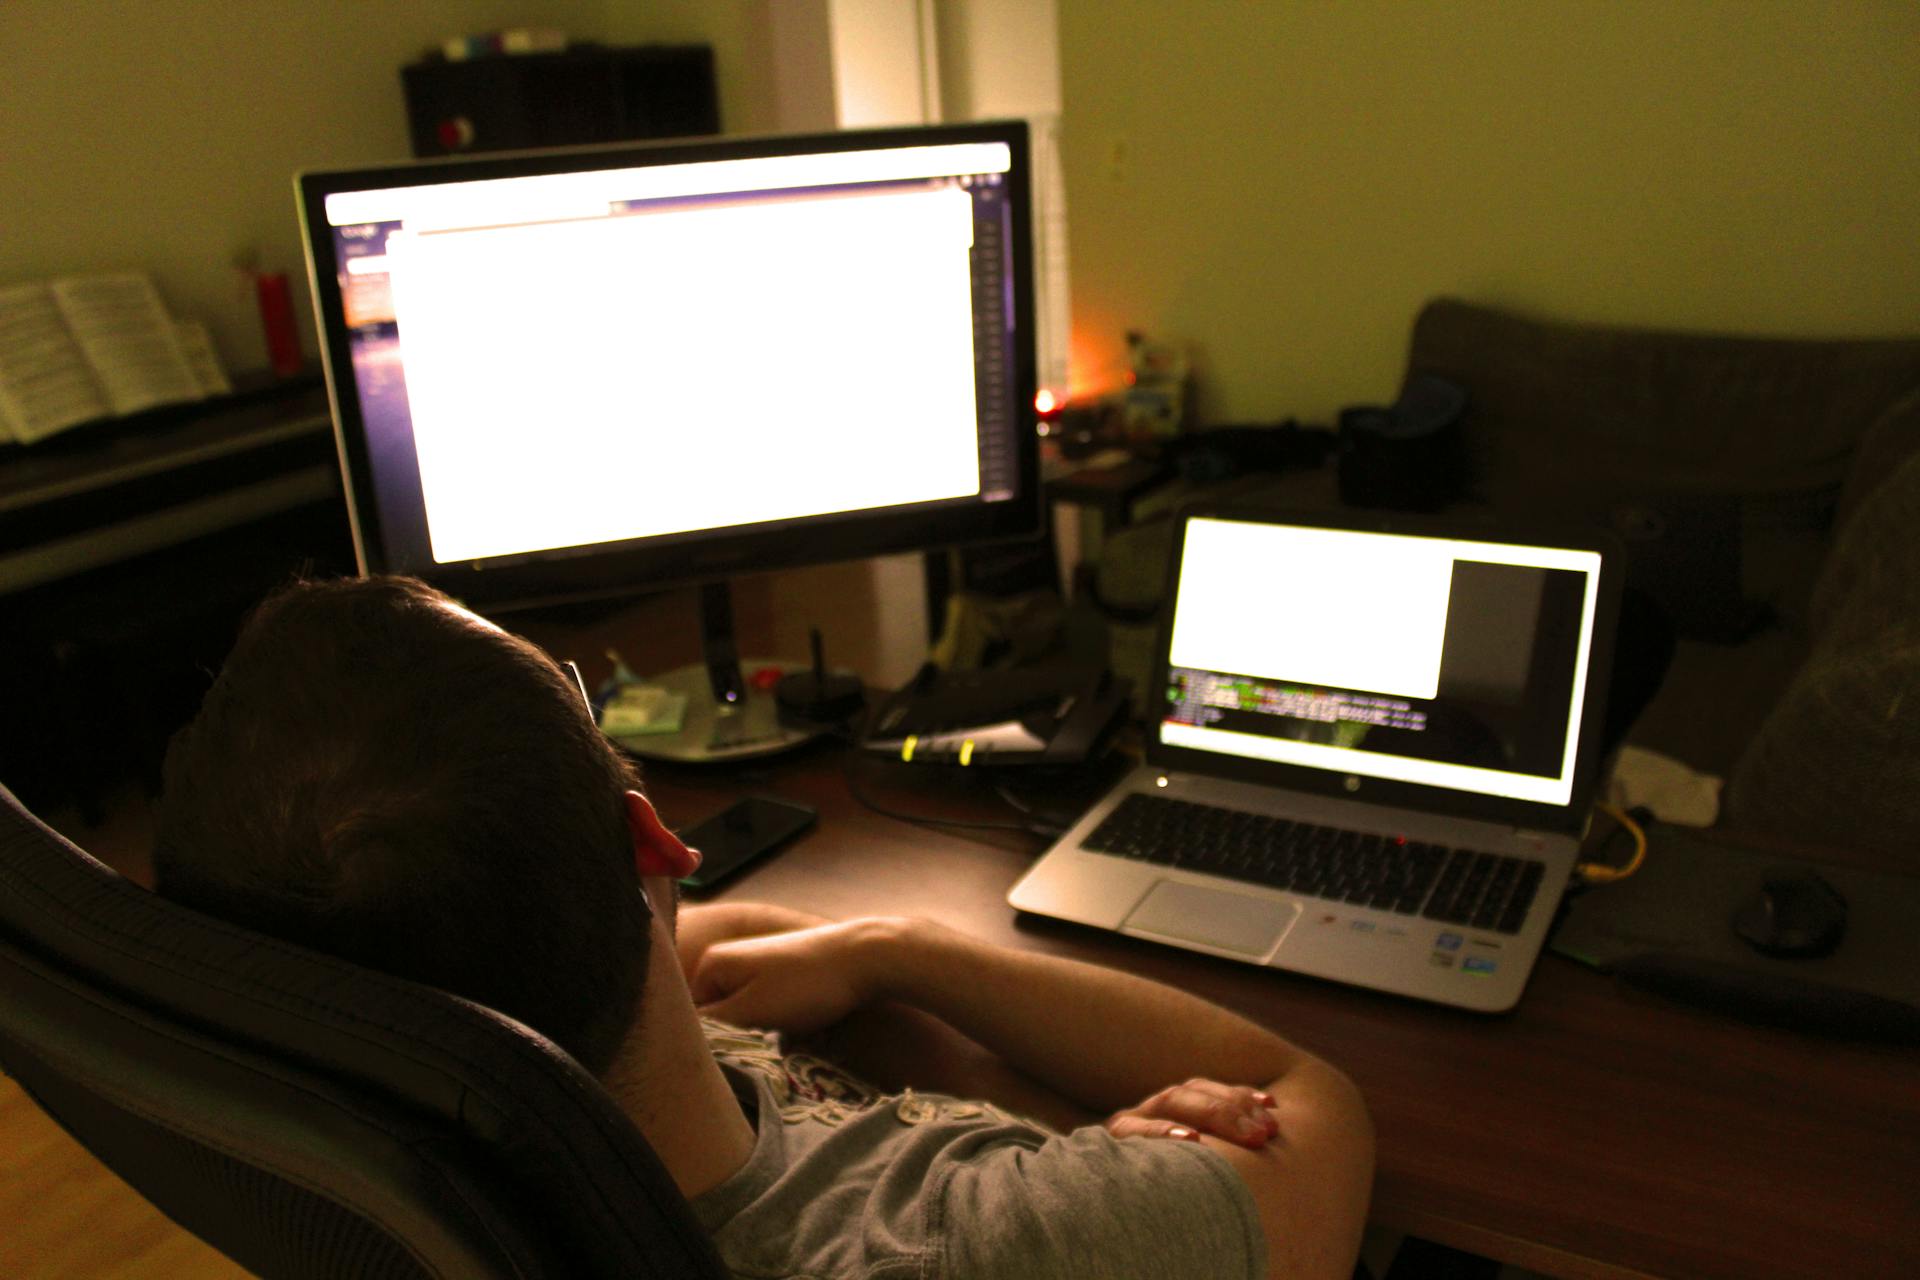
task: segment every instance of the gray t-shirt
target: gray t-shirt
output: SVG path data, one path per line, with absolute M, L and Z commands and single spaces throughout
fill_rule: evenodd
M 747 1164 L 732 1179 L 693 1200 L 694 1211 L 737 1277 L 913 1277 L 917 1280 L 1047 1280 L 1080 1276 L 1100 1280 L 1251 1280 L 1264 1274 L 1265 1245 L 1250 1192 L 1225 1160 L 1198 1143 L 1161 1139 L 1116 1139 L 1095 1125 L 1062 1136 L 985 1104 L 926 1094 L 881 1095 L 815 1057 L 781 1053 L 772 1036 L 708 1024 L 710 1042 L 758 1132 Z

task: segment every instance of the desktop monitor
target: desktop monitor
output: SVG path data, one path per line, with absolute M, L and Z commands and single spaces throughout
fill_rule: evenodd
M 353 534 L 362 571 L 414 574 L 483 611 L 725 580 L 732 574 L 1039 534 L 1041 517 L 1033 408 L 1035 385 L 1028 147 L 1023 123 L 996 123 L 551 151 L 300 175 L 297 185 Z

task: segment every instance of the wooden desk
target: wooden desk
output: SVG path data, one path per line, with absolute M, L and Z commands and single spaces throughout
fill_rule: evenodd
M 839 750 L 816 746 L 753 774 L 649 767 L 650 789 L 672 824 L 691 824 L 748 790 L 784 796 L 819 807 L 819 828 L 776 857 L 736 878 L 719 897 L 771 900 L 836 918 L 875 913 L 923 914 L 997 943 L 1121 967 L 1199 993 L 1258 1020 L 1345 1069 L 1363 1088 L 1377 1124 L 1379 1159 L 1372 1218 L 1377 1224 L 1565 1277 L 1910 1277 L 1920 1275 L 1920 1053 L 1841 1043 L 1724 1021 L 1631 992 L 1558 956 L 1545 955 L 1515 1013 L 1489 1018 L 1242 965 L 1049 921 L 1016 917 L 1003 897 L 1042 845 L 1017 833 L 946 834 L 876 816 L 850 797 Z M 862 775 L 875 798 L 909 811 L 994 818 L 1011 816 L 976 779 L 957 792 L 953 776 L 866 762 Z

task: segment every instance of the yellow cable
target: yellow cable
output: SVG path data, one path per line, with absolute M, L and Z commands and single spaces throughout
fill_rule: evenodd
M 1644 861 L 1647 850 L 1647 842 L 1644 830 L 1627 812 L 1609 802 L 1597 802 L 1596 807 L 1605 812 L 1621 827 L 1628 831 L 1635 841 L 1635 851 L 1626 865 L 1621 867 L 1589 862 L 1577 864 L 1575 870 L 1587 883 L 1606 883 L 1616 881 L 1631 875 L 1638 870 Z

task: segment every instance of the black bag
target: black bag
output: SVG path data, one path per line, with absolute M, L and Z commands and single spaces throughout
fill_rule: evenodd
M 1429 373 L 1409 377 L 1396 404 L 1389 408 L 1357 407 L 1343 410 L 1339 416 L 1338 475 L 1341 500 L 1349 506 L 1420 512 L 1438 511 L 1459 497 L 1464 482 L 1464 458 L 1458 423 L 1468 402 L 1464 387 Z

